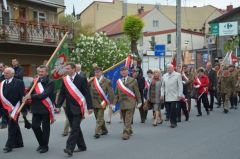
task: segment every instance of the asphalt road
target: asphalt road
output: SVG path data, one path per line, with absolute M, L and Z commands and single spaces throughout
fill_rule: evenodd
M 182 117 L 183 122 L 179 123 L 176 129 L 169 128 L 169 123 L 165 121 L 162 125 L 155 127 L 152 126 L 152 112 L 149 112 L 148 119 L 145 124 L 140 123 L 139 114 L 138 110 L 135 111 L 135 115 L 133 128 L 134 134 L 129 141 L 125 141 L 121 140 L 121 134 L 123 126 L 120 122 L 119 115 L 115 115 L 111 125 L 107 125 L 109 131 L 109 135 L 96 139 L 93 138 L 95 125 L 95 120 L 93 115 L 84 120 L 81 125 L 87 146 L 87 151 L 79 153 L 74 153 L 72 159 L 154 159 L 240 159 L 240 110 L 231 110 L 229 114 L 223 114 L 222 109 L 215 108 L 208 117 L 203 111 L 203 117 L 196 117 L 196 109 L 194 108 L 190 116 L 190 121 L 186 122 L 184 121 L 184 117 Z M 67 138 L 61 136 L 64 124 L 64 117 L 63 112 L 57 116 L 57 120 L 56 123 L 52 125 L 49 148 L 49 153 L 41 154 L 35 151 L 38 145 L 32 130 L 25 129 L 22 122 L 20 123 L 25 147 L 18 149 L 14 149 L 11 153 L 5 154 L 0 150 L 0 159 L 63 159 L 67 158 L 63 151 L 65 144 Z M 8 131 L 5 129 L 0 131 L 0 148 L 4 148 Z

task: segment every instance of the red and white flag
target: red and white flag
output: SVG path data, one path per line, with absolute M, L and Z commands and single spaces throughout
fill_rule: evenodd
M 79 104 L 82 116 L 83 118 L 84 116 L 85 109 L 84 107 L 86 106 L 86 102 L 85 98 L 78 88 L 75 85 L 70 78 L 68 74 L 67 77 L 66 75 L 63 79 L 64 84 L 68 91 L 77 102 Z
M 121 79 L 118 79 L 117 82 L 117 87 L 125 93 L 123 94 L 125 94 L 130 97 L 135 98 L 136 98 L 135 94 L 128 88 L 124 85 Z
M 108 104 L 110 104 L 109 100 L 108 100 L 107 96 L 100 85 L 98 79 L 95 77 L 93 82 L 94 86 L 96 89 L 101 98 L 102 98 L 103 102 L 101 104 L 104 109 Z
M 132 55 L 130 54 L 129 54 L 126 59 L 125 66 L 128 68 L 132 67 L 131 66 Z
M 50 121 L 52 124 L 55 120 L 54 114 L 54 110 L 55 106 L 54 105 L 49 97 L 46 98 L 41 100 L 41 101 L 45 107 L 46 107 L 49 112 L 50 117 Z M 35 88 L 35 92 L 38 94 L 42 94 L 44 91 L 44 89 L 41 83 L 42 82 L 38 82 Z

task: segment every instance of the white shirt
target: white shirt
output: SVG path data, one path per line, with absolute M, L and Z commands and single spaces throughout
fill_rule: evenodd
M 5 79 L 5 82 L 7 82 L 7 80 L 9 85 L 12 81 L 13 79 L 13 77 L 9 79 Z
M 70 76 L 70 80 L 71 78 L 73 82 L 74 80 L 74 79 L 77 74 L 76 72 L 73 76 Z

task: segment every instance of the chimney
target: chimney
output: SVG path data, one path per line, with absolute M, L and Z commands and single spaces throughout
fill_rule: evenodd
M 138 9 L 138 14 L 142 14 L 144 11 L 144 6 L 140 6 L 142 7 Z
M 122 0 L 122 17 L 126 17 L 127 15 L 127 6 L 128 8 L 127 0 Z
M 228 5 L 226 9 L 227 11 L 228 12 L 233 10 L 233 5 Z

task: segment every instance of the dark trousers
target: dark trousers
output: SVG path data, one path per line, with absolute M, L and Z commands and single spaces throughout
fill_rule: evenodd
M 181 110 L 182 110 L 186 118 L 190 117 L 189 116 L 189 113 L 187 109 L 186 103 L 185 102 L 181 102 L 181 101 L 177 103 L 177 120 L 180 121 L 181 121 Z
M 2 117 L 2 121 L 1 124 L 3 125 L 7 125 L 8 123 L 8 118 L 9 120 L 8 116 L 8 113 L 6 109 L 2 108 L 0 108 L 0 115 L 1 113 L 0 117 Z
M 230 99 L 231 107 L 236 107 L 237 105 L 237 96 L 231 95 Z
M 5 147 L 12 148 L 19 147 L 23 147 L 23 141 L 22 136 L 18 122 L 18 118 L 16 122 L 14 120 L 10 119 L 8 123 L 8 137 Z
M 81 115 L 79 114 L 80 115 L 75 115 L 69 112 L 67 112 L 67 114 L 69 121 L 71 129 L 71 132 L 67 140 L 66 147 L 68 149 L 72 151 L 75 149 L 76 145 L 77 145 L 79 149 L 85 150 L 86 149 L 86 145 L 83 137 L 82 131 L 80 126 L 81 120 Z
M 170 118 L 170 123 L 176 125 L 177 123 L 176 119 L 177 115 L 177 101 L 174 101 L 170 102 L 165 102 L 166 114 L 166 116 L 169 120 Z
M 144 110 L 143 108 L 143 104 L 139 109 L 141 120 L 143 122 L 145 122 L 146 118 L 147 118 L 148 110 Z
M 212 110 L 213 109 L 214 99 L 216 92 L 215 90 L 209 90 L 210 98 L 210 102 L 209 109 Z
M 201 115 L 202 115 L 201 108 L 201 102 L 202 102 L 207 113 L 209 110 L 209 103 L 207 95 L 207 93 L 203 93 L 199 99 L 197 101 L 197 106 L 198 114 Z
M 50 119 L 49 114 L 33 114 L 32 121 L 32 128 L 39 144 L 39 146 L 43 147 L 44 148 L 48 148 L 49 139 L 50 135 Z

